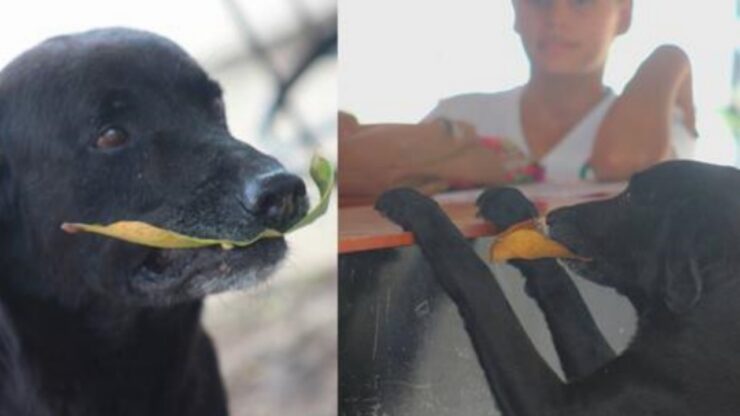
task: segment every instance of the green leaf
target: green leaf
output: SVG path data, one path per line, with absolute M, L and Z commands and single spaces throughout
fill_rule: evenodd
M 317 186 L 320 194 L 320 202 L 301 220 L 289 229 L 288 232 L 304 227 L 310 224 L 320 217 L 324 215 L 328 208 L 331 192 L 335 185 L 335 173 L 330 163 L 325 159 L 315 154 L 311 162 L 310 175 Z

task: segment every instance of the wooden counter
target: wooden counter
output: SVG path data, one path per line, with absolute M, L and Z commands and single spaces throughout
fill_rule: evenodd
M 404 231 L 384 218 L 370 206 L 339 208 L 339 250 L 340 254 L 412 245 L 414 241 L 412 234 Z M 527 197 L 535 203 L 542 214 L 556 208 L 594 200 L 607 198 L 617 194 L 625 187 L 626 183 L 597 184 L 590 182 L 573 182 L 571 183 L 547 183 L 524 185 L 518 187 Z M 434 197 L 466 237 L 473 238 L 491 235 L 494 231 L 491 225 L 476 216 L 475 201 L 481 190 L 445 193 Z

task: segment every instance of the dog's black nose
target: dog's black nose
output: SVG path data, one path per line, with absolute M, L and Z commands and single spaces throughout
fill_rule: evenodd
M 245 206 L 265 227 L 280 231 L 284 231 L 299 220 L 306 213 L 308 205 L 305 185 L 299 177 L 286 173 L 278 173 L 255 180 L 251 180 L 246 186 L 244 194 Z

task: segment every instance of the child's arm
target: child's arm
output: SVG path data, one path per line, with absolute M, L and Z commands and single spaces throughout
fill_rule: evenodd
M 673 109 L 677 104 L 684 113 L 684 123 L 686 128 L 695 135 L 693 102 L 691 94 L 690 62 L 687 56 L 679 47 L 665 45 L 658 48 L 644 61 L 607 114 L 598 132 L 590 163 L 598 180 L 624 180 L 634 173 L 672 156 L 670 129 Z
M 407 178 L 416 177 L 417 181 L 434 181 L 440 178 L 431 169 L 446 160 L 458 155 L 467 154 L 467 148 L 477 148 L 477 139 L 473 127 L 462 123 L 437 121 L 415 125 L 405 124 L 356 125 L 352 127 L 345 117 L 339 121 L 344 123 L 345 135 L 340 135 L 339 156 L 339 183 L 340 195 L 345 196 L 373 198 L 390 187 L 397 186 Z
M 429 194 L 442 191 L 451 186 L 490 186 L 510 183 L 518 178 L 531 173 L 531 162 L 524 154 L 506 146 L 504 141 L 494 143 L 494 138 L 482 139 L 478 137 L 473 127 L 465 123 L 437 120 L 414 125 L 390 124 L 350 127 L 345 116 L 345 120 L 340 119 L 340 130 L 347 132 L 343 137 L 340 133 L 339 157 L 340 168 L 339 181 L 340 197 L 343 201 L 372 200 L 382 192 L 393 187 L 404 186 L 411 187 Z

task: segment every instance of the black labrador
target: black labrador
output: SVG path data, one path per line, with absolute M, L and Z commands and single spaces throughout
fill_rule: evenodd
M 114 28 L 51 38 L 20 56 L 0 72 L 0 410 L 1 415 L 157 415 L 227 415 L 226 402 L 212 343 L 199 321 L 203 298 L 210 293 L 253 286 L 269 276 L 287 252 L 283 238 L 267 239 L 245 248 L 155 249 L 90 234 L 69 234 L 59 229 L 63 222 L 109 223 L 121 220 L 143 221 L 187 235 L 245 241 L 268 227 L 285 231 L 307 212 L 308 203 L 302 179 L 287 173 L 275 159 L 232 137 L 227 127 L 220 88 L 179 46 L 162 37 L 142 31 Z
M 520 325 L 489 269 L 434 201 L 408 189 L 391 190 L 382 196 L 375 206 L 389 218 L 414 234 L 437 280 L 458 307 L 490 387 L 504 416 L 597 415 L 727 416 L 740 414 L 740 247 L 740 170 L 686 161 L 666 162 L 634 176 L 625 191 L 612 199 L 558 209 L 546 216 L 550 235 L 590 261 L 566 261 L 567 266 L 589 280 L 613 288 L 630 300 L 638 314 L 638 331 L 626 350 L 616 355 L 603 338 L 571 281 L 555 260 L 515 261 L 527 279 L 526 290 L 538 303 L 546 317 L 568 381 L 562 381 L 540 357 Z M 535 215 L 534 207 L 513 189 L 486 191 L 478 201 L 481 214 L 501 227 Z

